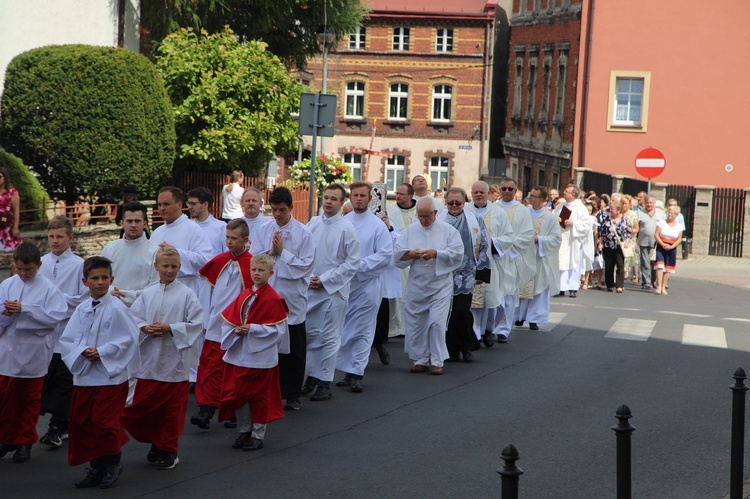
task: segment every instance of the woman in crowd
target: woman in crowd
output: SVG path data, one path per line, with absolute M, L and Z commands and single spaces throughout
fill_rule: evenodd
M 10 177 L 6 169 L 0 167 L 0 239 L 2 240 L 3 248 L 9 258 L 11 253 L 22 241 L 19 227 L 20 219 L 20 199 L 18 191 L 12 186 Z
M 230 183 L 222 187 L 222 210 L 221 219 L 228 222 L 233 219 L 242 217 L 245 214 L 241 205 L 241 201 L 244 190 L 241 184 L 244 180 L 244 174 L 240 171 L 232 171 Z
M 597 228 L 596 219 L 594 215 L 594 206 L 591 201 L 585 199 L 584 204 L 592 220 L 592 230 L 587 241 L 584 243 L 589 247 L 589 251 L 586 252 L 593 255 L 590 264 L 588 259 L 584 259 L 585 262 L 584 267 L 585 272 L 582 279 L 581 289 L 585 290 L 594 287 L 591 281 L 592 273 L 597 270 L 595 267 L 597 250 L 596 246 L 597 234 Z
M 677 220 L 679 207 L 670 207 L 667 212 L 667 219 L 659 221 L 655 230 L 656 250 L 656 260 L 654 264 L 657 279 L 656 288 L 656 294 L 668 295 L 667 288 L 670 274 L 675 273 L 677 248 L 681 242 L 682 236 L 682 226 Z
M 500 189 L 499 185 L 495 184 L 490 185 L 489 194 L 489 199 L 492 203 L 496 203 L 499 200 L 500 196 Z
M 605 280 L 608 291 L 613 292 L 616 288 L 617 293 L 622 293 L 624 281 L 624 263 L 623 248 L 629 248 L 632 243 L 633 233 L 630 219 L 622 215 L 622 200 L 611 201 L 609 217 L 601 225 L 599 233 L 598 246 L 603 254 L 605 265 Z
M 633 256 L 626 259 L 624 263 L 625 267 L 625 278 L 627 279 L 629 273 L 631 273 L 633 283 L 638 283 L 638 278 L 640 265 L 639 260 L 639 251 L 636 242 L 636 240 L 639 228 L 638 219 L 638 214 L 632 209 L 634 204 L 632 196 L 626 194 L 622 196 L 622 201 L 623 211 L 622 215 L 630 219 L 633 232 L 633 239 L 632 243 L 633 247 Z

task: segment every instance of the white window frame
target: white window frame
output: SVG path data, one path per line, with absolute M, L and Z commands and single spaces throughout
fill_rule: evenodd
M 389 84 L 388 105 L 388 120 L 402 120 L 404 121 L 408 119 L 409 84 L 401 82 L 394 82 Z M 393 113 L 393 104 L 396 103 L 395 113 Z M 396 90 L 394 90 L 394 86 L 396 86 Z
M 392 44 L 392 51 L 409 51 L 410 39 L 410 27 L 393 27 Z
M 386 188 L 388 192 L 395 192 L 397 187 L 402 183 L 404 183 L 405 173 L 406 157 L 402 155 L 394 155 L 386 159 L 385 178 Z
M 356 153 L 350 152 L 348 153 L 344 153 L 343 158 L 343 163 L 347 164 L 351 169 L 352 173 L 353 181 L 358 181 L 362 180 L 363 159 L 363 155 Z
M 429 160 L 429 173 L 431 181 L 432 191 L 435 192 L 443 188 L 443 178 L 445 181 L 445 186 L 449 185 L 449 178 L 450 158 L 443 156 L 432 156 Z
M 448 84 L 438 84 L 433 86 L 432 103 L 432 110 L 431 121 L 436 122 L 451 122 L 453 86 Z
M 615 70 L 610 72 L 609 104 L 607 122 L 607 131 L 612 131 L 646 133 L 648 125 L 648 115 L 650 91 L 650 79 L 651 73 L 648 71 L 619 71 Z M 618 118 L 618 88 L 620 81 L 632 81 L 639 80 L 642 82 L 642 92 L 640 95 L 640 120 Z M 627 99 L 628 105 L 630 105 L 631 100 Z M 619 94 L 622 98 L 622 93 Z
M 353 80 L 345 83 L 345 101 L 344 118 L 364 118 L 365 100 L 365 83 L 361 81 Z M 353 112 L 350 112 L 350 108 L 352 108 Z
M 436 52 L 441 53 L 449 53 L 453 52 L 454 30 L 451 28 L 438 28 L 436 34 Z
M 366 27 L 359 27 L 354 31 L 349 33 L 349 50 L 365 50 L 366 46 Z

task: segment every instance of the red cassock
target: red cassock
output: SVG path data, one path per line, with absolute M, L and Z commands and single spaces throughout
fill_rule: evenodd
M 270 369 L 258 369 L 226 364 L 223 378 L 221 402 L 219 406 L 218 421 L 236 421 L 235 410 L 250 401 L 252 422 L 264 424 L 284 417 L 280 387 L 278 365 Z M 256 291 L 244 289 L 233 303 L 223 311 L 222 317 L 230 324 L 236 327 L 247 324 L 274 325 L 286 320 L 288 316 L 288 308 L 284 299 L 280 297 L 272 287 L 266 284 Z M 246 303 L 253 295 L 256 297 L 249 310 L 246 317 L 242 318 L 242 311 Z M 252 341 L 252 337 L 248 336 L 244 341 Z
M 0 375 L 0 444 L 11 445 L 31 445 L 37 442 L 38 437 L 36 426 L 39 416 L 43 383 L 44 378 L 18 378 Z
M 72 398 L 69 425 L 68 460 L 70 465 L 74 466 L 88 462 L 101 457 L 118 455 L 122 447 L 129 439 L 120 422 L 128 392 L 128 382 L 117 385 L 93 386 L 74 386 Z
M 138 379 L 132 405 L 125 407 L 121 421 L 122 426 L 139 442 L 150 443 L 161 450 L 173 453 L 178 453 L 178 440 L 183 431 L 189 391 L 189 382 L 164 382 L 148 379 Z

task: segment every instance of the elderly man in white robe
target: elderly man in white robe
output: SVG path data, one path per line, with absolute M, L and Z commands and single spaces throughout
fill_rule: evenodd
M 247 224 L 249 228 L 249 233 L 248 250 L 255 239 L 255 235 L 258 228 L 265 224 L 274 221 L 270 218 L 263 215 L 264 208 L 263 203 L 262 194 L 260 190 L 254 187 L 247 187 L 243 193 L 241 200 L 241 204 L 244 214 L 242 218 Z
M 335 368 L 345 373 L 345 377 L 335 384 L 339 387 L 349 387 L 354 394 L 363 392 L 362 381 L 368 361 L 375 331 L 376 320 L 382 297 L 382 283 L 383 275 L 391 260 L 393 252 L 392 238 L 386 225 L 370 210 L 369 205 L 372 198 L 372 183 L 359 181 L 350 184 L 350 199 L 353 211 L 343 217 L 355 226 L 360 239 L 360 261 L 358 270 L 351 282 L 351 287 L 340 347 Z
M 511 273 L 508 258 L 513 245 L 514 234 L 509 218 L 503 209 L 489 201 L 489 186 L 486 182 L 478 181 L 472 185 L 472 202 L 465 207 L 482 219 L 488 232 L 489 244 L 488 254 L 491 262 L 491 277 L 490 282 L 483 286 L 483 300 L 474 296 L 472 311 L 474 318 L 474 329 L 477 339 L 482 339 L 486 347 L 491 347 L 495 342 L 496 337 L 502 342 L 504 337 L 498 336 L 499 330 L 497 316 L 502 317 L 504 313 L 503 304 L 504 297 L 510 293 L 515 282 L 515 276 Z
M 506 211 L 514 233 L 514 241 L 509 256 L 509 268 L 514 275 L 514 282 L 511 292 L 505 296 L 503 306 L 505 313 L 503 317 L 495 317 L 498 322 L 498 336 L 507 340 L 510 334 L 518 301 L 520 287 L 531 280 L 536 272 L 536 266 L 534 254 L 534 232 L 532 220 L 528 210 L 523 204 L 516 199 L 518 193 L 517 184 L 514 179 L 507 177 L 501 180 L 500 189 L 501 198 L 497 204 Z
M 401 268 L 411 266 L 405 294 L 405 350 L 412 362 L 411 373 L 429 372 L 434 375 L 442 375 L 444 362 L 449 356 L 445 340 L 446 328 L 453 295 L 453 271 L 460 267 L 464 258 L 464 245 L 460 233 L 446 222 L 436 220 L 437 212 L 431 199 L 423 199 L 417 202 L 417 215 L 420 223 L 408 227 L 397 243 L 393 258 L 394 263 Z
M 559 251 L 561 240 L 561 231 L 557 217 L 546 208 L 547 190 L 541 186 L 535 186 L 529 193 L 530 206 L 529 211 L 533 221 L 534 237 L 534 243 L 533 248 L 535 260 L 536 273 L 533 279 L 523 285 L 520 290 L 519 305 L 516 311 L 516 326 L 523 326 L 524 321 L 529 321 L 529 330 L 539 330 L 538 323 L 549 323 L 550 295 L 559 292 Z
M 568 185 L 563 192 L 564 203 L 557 207 L 554 212 L 562 228 L 562 240 L 559 253 L 560 287 L 560 296 L 564 296 L 566 290 L 571 298 L 575 298 L 580 285 L 581 275 L 586 264 L 584 259 L 587 257 L 584 251 L 584 245 L 593 229 L 592 221 L 587 210 L 579 198 L 580 191 L 575 185 Z
M 472 295 L 475 285 L 480 282 L 489 282 L 491 273 L 488 251 L 488 237 L 483 220 L 476 215 L 463 209 L 468 197 L 462 188 L 454 187 L 445 192 L 447 210 L 438 215 L 437 219 L 449 224 L 459 232 L 464 249 L 464 253 L 461 266 L 453 272 L 453 294 L 451 310 L 446 333 L 446 343 L 450 360 L 458 361 L 462 355 L 464 362 L 472 362 L 474 358 L 470 348 L 474 342 L 473 325 L 473 316 L 471 312 Z
M 307 226 L 311 233 L 313 242 L 317 249 L 309 284 L 306 323 L 307 342 L 306 379 L 300 395 L 311 395 L 310 401 L 324 401 L 332 398 L 330 386 L 333 379 L 349 295 L 350 282 L 359 268 L 360 254 L 360 242 L 355 227 L 341 214 L 341 207 L 345 199 L 346 193 L 342 185 L 332 184 L 325 189 L 323 196 L 323 215 L 312 218 Z

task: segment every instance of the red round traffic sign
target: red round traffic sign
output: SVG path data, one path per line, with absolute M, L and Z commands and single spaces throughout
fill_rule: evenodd
M 656 148 L 647 148 L 637 153 L 635 160 L 635 167 L 637 172 L 642 176 L 650 179 L 656 177 L 662 173 L 665 169 L 666 161 L 664 154 Z

